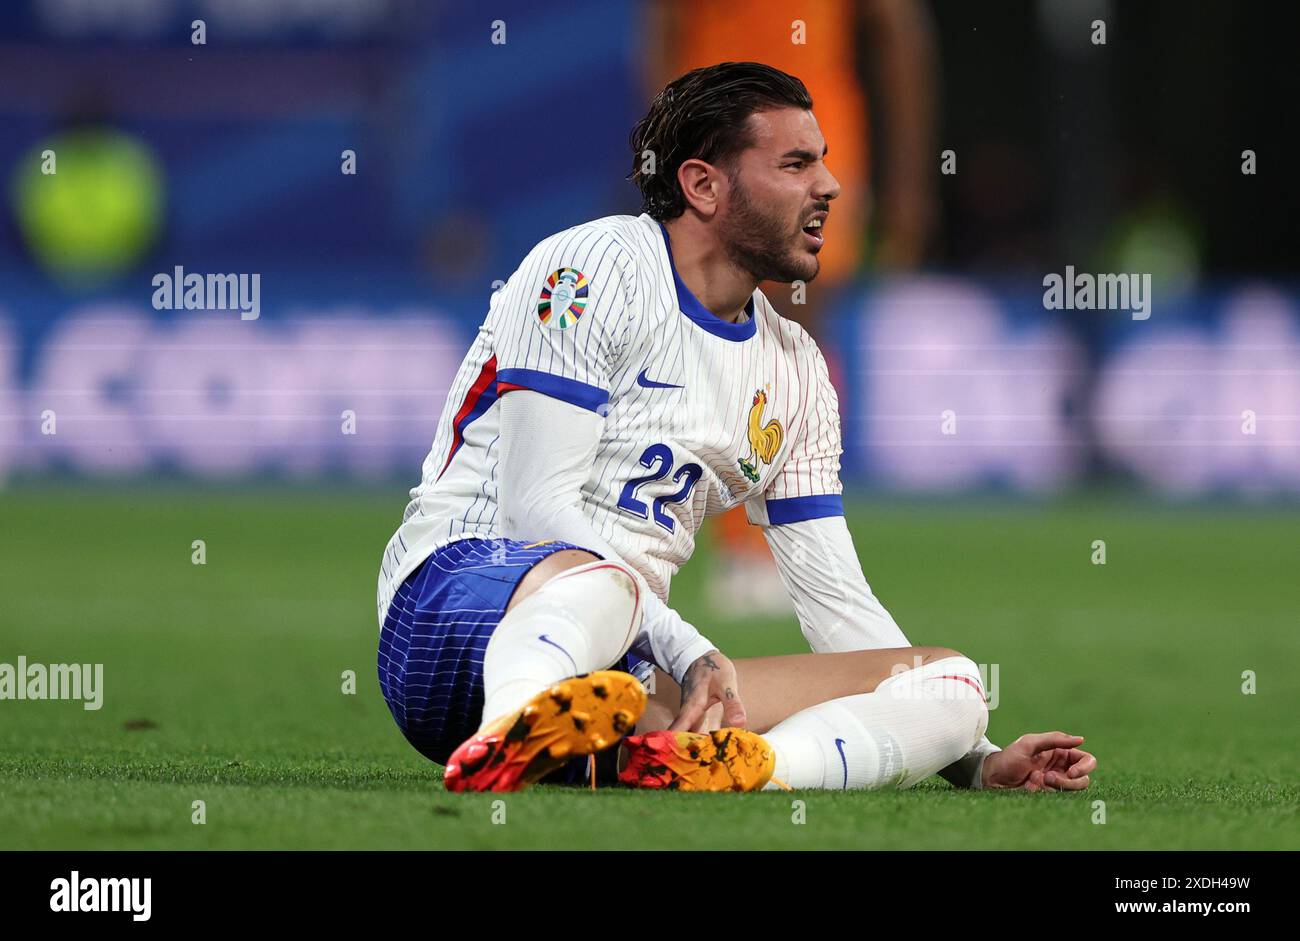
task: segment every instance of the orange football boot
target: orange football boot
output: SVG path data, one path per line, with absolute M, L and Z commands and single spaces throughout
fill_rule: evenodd
M 634 787 L 688 791 L 748 791 L 761 789 L 771 778 L 775 767 L 775 755 L 770 745 L 758 734 L 740 729 L 728 728 L 705 733 L 660 731 L 630 736 L 625 740 L 628 762 L 619 775 L 620 782 Z
M 565 764 L 572 757 L 592 754 L 616 744 L 632 727 L 645 709 L 647 694 L 635 677 L 619 671 L 598 671 L 564 680 L 538 694 L 518 712 L 506 716 L 462 743 L 448 759 L 444 773 L 444 784 L 449 791 L 511 792 L 523 789 Z

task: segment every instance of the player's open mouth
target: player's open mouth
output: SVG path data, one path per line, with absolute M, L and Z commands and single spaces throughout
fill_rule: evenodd
M 807 223 L 802 229 L 808 242 L 810 247 L 820 248 L 824 242 L 823 223 L 825 218 L 824 214 L 819 214 Z

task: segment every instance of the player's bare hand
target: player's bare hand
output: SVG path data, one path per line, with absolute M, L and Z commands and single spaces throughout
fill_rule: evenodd
M 683 677 L 681 706 L 677 716 L 670 727 L 671 731 L 702 731 L 709 707 L 721 702 L 723 709 L 722 727 L 746 728 L 747 718 L 740 696 L 736 670 L 732 661 L 714 649 L 692 663 Z
M 1089 786 L 1091 773 L 1097 766 L 1096 757 L 1078 747 L 1085 741 L 1083 737 L 1056 731 L 1025 734 L 1004 749 L 986 758 L 982 772 L 982 786 L 988 789 L 1023 789 L 1028 791 L 1081 790 Z

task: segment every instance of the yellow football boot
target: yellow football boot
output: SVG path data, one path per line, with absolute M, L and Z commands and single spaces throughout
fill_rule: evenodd
M 688 791 L 749 791 L 761 789 L 771 778 L 775 767 L 775 755 L 770 745 L 758 734 L 740 729 L 721 729 L 707 733 L 657 731 L 628 737 L 624 744 L 628 760 L 619 777 L 620 782 L 634 787 Z
M 460 745 L 447 761 L 443 781 L 449 791 L 519 791 L 565 764 L 571 758 L 593 754 L 616 744 L 631 730 L 647 704 L 646 692 L 634 676 L 619 671 L 598 671 L 564 680 L 538 694 L 520 710 L 495 722 Z

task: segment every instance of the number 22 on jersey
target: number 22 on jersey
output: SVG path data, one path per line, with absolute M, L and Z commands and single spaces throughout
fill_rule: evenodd
M 629 480 L 624 487 L 618 501 L 620 508 L 641 518 L 653 518 L 654 522 L 670 532 L 674 531 L 675 521 L 664 512 L 664 505 L 672 503 L 680 503 L 688 499 L 692 490 L 702 475 L 702 468 L 696 463 L 684 463 L 673 472 L 673 453 L 667 445 L 661 443 L 648 446 L 638 461 L 649 473 Z M 646 485 L 663 479 L 671 473 L 672 481 L 681 485 L 674 494 L 654 498 L 650 507 L 637 497 L 637 490 Z

